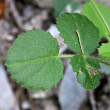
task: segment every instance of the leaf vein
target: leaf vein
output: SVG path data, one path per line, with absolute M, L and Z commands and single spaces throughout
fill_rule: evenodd
M 92 4 L 101 18 L 103 22 L 109 33 L 110 35 L 110 29 L 105 19 L 101 13 L 96 5 L 93 0 L 90 0 Z
M 54 58 L 59 56 L 57 55 L 50 55 L 52 56 L 47 56 L 39 57 L 31 59 L 27 59 L 23 60 L 14 61 L 12 64 L 16 62 L 19 63 L 23 63 L 33 61 L 42 59 L 49 58 Z
M 78 31 L 76 29 L 76 31 L 78 35 L 80 45 L 82 53 L 84 54 L 84 53 L 81 42 L 80 35 Z

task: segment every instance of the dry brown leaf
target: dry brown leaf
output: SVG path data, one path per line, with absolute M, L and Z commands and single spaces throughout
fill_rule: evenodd
M 0 0 L 0 17 L 1 19 L 4 15 L 6 6 L 5 4 L 5 0 Z

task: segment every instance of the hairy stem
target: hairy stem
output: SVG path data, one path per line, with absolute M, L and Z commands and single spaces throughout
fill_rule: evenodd
M 92 57 L 96 58 L 99 62 L 109 65 L 110 65 L 110 61 L 108 61 L 102 58 L 91 56 Z
M 60 58 L 70 58 L 74 56 L 75 55 L 70 55 L 62 54 L 57 56 Z

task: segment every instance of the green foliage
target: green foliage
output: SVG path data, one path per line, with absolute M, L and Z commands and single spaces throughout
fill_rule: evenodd
M 98 50 L 99 50 L 99 54 L 103 56 L 104 57 L 109 57 L 110 59 L 110 41 L 109 43 L 103 44 L 102 45 Z
M 91 0 L 78 0 L 81 2 L 89 2 Z
M 74 56 L 72 59 L 71 57 L 71 61 L 70 63 L 72 66 L 74 72 L 78 72 L 77 76 L 77 80 L 80 84 L 81 83 L 82 86 L 87 89 L 92 89 L 98 85 L 99 83 L 99 78 L 100 78 L 98 73 L 93 70 L 96 70 L 100 68 L 100 66 L 98 60 L 97 60 L 94 58 L 89 56 L 85 56 L 78 55 Z M 92 67 L 92 69 L 89 68 Z
M 105 74 L 110 75 L 110 42 L 109 42 L 105 44 L 101 44 L 103 45 L 99 47 L 101 48 L 98 48 L 99 54 L 99 58 L 101 58 L 100 63 L 101 70 L 100 68 L 101 73 Z
M 73 12 L 78 9 L 82 7 L 81 6 L 80 3 L 79 3 L 74 0 L 56 0 L 55 4 L 54 2 L 54 7 L 55 11 L 54 16 L 57 17 L 62 13 L 65 12 L 69 12 L 67 11 L 71 12 L 69 11 Z
M 83 15 L 81 15 L 77 13 L 65 13 L 61 15 L 57 20 L 57 27 L 60 32 L 61 37 L 64 38 L 64 41 L 69 47 L 70 48 L 76 52 L 76 53 L 81 54 L 89 54 L 93 52 L 94 52 L 95 48 L 97 48 L 99 44 L 98 43 L 100 39 L 99 32 L 98 30 L 94 25 L 88 18 Z M 82 51 L 81 49 L 82 47 Z
M 110 61 L 108 60 L 110 57 L 110 43 L 106 44 L 102 44 L 102 46 L 98 49 L 99 51 L 99 57 L 88 56 L 99 46 L 100 37 L 105 35 L 108 39 L 110 41 L 110 38 L 106 36 L 110 35 L 109 25 L 110 27 L 109 15 L 110 9 L 108 12 L 108 9 L 103 5 L 92 1 L 94 0 L 89 0 L 92 2 L 87 4 L 86 4 L 83 9 L 83 14 L 85 15 L 81 15 L 77 13 L 63 13 L 57 20 L 57 27 L 60 32 L 61 37 L 63 37 L 64 41 L 69 47 L 71 49 L 75 52 L 76 52 L 76 55 L 58 55 L 59 51 L 58 41 L 49 34 L 51 33 L 47 33 L 38 29 L 39 30 L 28 31 L 17 38 L 13 44 L 13 45 L 6 58 L 6 63 L 8 70 L 8 71 L 12 73 L 12 78 L 14 79 L 24 87 L 29 88 L 33 90 L 37 90 L 40 89 L 45 90 L 57 85 L 60 80 L 63 76 L 63 66 L 61 61 L 60 58 L 71 58 L 71 60 L 70 64 L 72 65 L 73 71 L 78 73 L 77 76 L 77 80 L 84 88 L 88 89 L 92 89 L 96 87 L 99 83 L 99 75 L 96 70 L 100 69 L 100 67 L 99 62 L 103 63 L 107 65 L 110 65 Z M 69 1 L 65 0 L 67 1 L 63 1 L 64 3 L 68 3 Z M 99 30 L 100 31 L 100 35 L 99 37 Z M 65 4 L 62 5 L 65 6 Z
M 100 34 L 101 37 L 106 36 L 108 36 L 110 33 L 110 9 L 109 9 L 105 6 L 104 5 L 99 3 L 93 2 L 93 0 L 90 1 L 92 2 L 88 3 L 87 3 L 84 5 L 82 14 L 83 14 L 89 18 L 95 25 L 95 26 L 99 28 Z
M 59 48 L 57 40 L 50 35 L 50 33 L 46 33 L 43 31 L 39 30 L 35 30 L 31 31 L 31 30 L 23 34 L 18 37 L 14 43 L 12 48 L 11 49 L 8 53 L 6 60 L 6 64 L 8 68 L 8 71 L 12 73 L 12 78 L 14 79 L 24 87 L 29 88 L 33 90 L 38 90 L 40 89 L 45 90 L 57 85 L 60 80 L 63 76 L 63 68 L 61 60 L 57 57 L 59 52 Z

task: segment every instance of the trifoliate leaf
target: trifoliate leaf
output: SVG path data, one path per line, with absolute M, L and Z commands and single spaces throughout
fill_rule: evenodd
M 102 55 L 104 57 L 110 57 L 110 42 L 109 42 L 105 44 L 101 44 L 103 45 L 98 49 L 99 51 L 99 55 Z
M 98 29 L 94 26 L 94 25 L 86 16 L 78 14 L 79 13 L 65 13 L 63 14 L 58 18 L 57 23 L 57 27 L 60 32 L 61 37 L 64 38 L 64 42 L 68 45 L 70 49 L 74 50 L 76 53 L 80 54 L 84 53 L 82 54 L 88 54 L 92 53 L 95 49 L 96 48 L 97 48 L 99 44 L 98 45 L 100 38 Z
M 59 48 L 57 40 L 50 35 L 52 34 L 39 30 L 30 30 L 23 34 L 18 37 L 13 44 L 13 46 L 9 52 L 6 58 L 6 64 L 8 68 L 8 71 L 12 73 L 12 78 L 14 79 L 24 87 L 29 88 L 33 90 L 40 90 L 40 89 L 44 90 L 49 89 L 53 86 L 56 86 L 60 80 L 63 76 L 63 66 L 61 61 L 60 58 L 57 57 L 59 52 Z
M 75 56 L 71 58 L 71 62 L 70 63 L 72 66 L 74 72 L 78 72 L 77 77 L 77 81 L 86 89 L 91 89 L 91 90 L 96 87 L 99 83 L 99 79 L 100 77 L 99 75 L 95 70 L 99 69 L 100 67 L 98 60 L 92 57 L 88 56 L 75 55 Z
M 95 2 L 90 2 L 92 3 L 87 3 L 84 5 L 82 14 L 83 14 L 89 18 L 95 25 L 95 26 L 99 28 L 100 34 L 101 37 L 106 36 L 108 36 L 110 33 L 110 10 L 105 6 L 104 5 L 104 4 L 97 3 Z
M 77 1 L 73 0 L 56 0 L 54 4 L 55 13 L 54 14 L 55 17 L 58 17 L 61 13 L 66 12 L 73 12 L 78 9 L 82 9 L 81 8 L 80 2 L 79 4 Z

